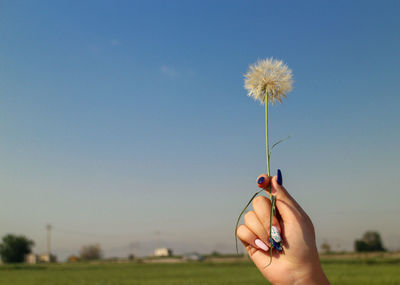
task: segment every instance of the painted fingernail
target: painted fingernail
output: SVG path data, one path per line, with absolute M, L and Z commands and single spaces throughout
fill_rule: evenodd
M 256 239 L 255 242 L 256 246 L 264 251 L 266 251 L 266 253 L 269 249 L 269 248 L 262 240 L 258 239 Z
M 281 247 L 280 243 L 275 242 L 273 239 L 269 238 L 270 244 L 271 242 L 272 247 L 279 251 L 282 251 L 282 245 Z
M 282 185 L 282 176 L 281 171 L 279 168 L 277 171 L 277 183 L 280 185 Z
M 280 234 L 277 228 L 278 227 L 272 226 L 271 229 L 271 235 L 272 239 L 278 243 L 282 241 L 282 239 Z
M 263 174 L 262 174 L 256 178 L 258 179 L 256 180 L 259 188 L 266 189 L 268 187 L 269 181 L 269 177 L 267 175 Z

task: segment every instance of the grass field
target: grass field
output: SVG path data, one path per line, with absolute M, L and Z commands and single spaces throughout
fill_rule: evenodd
M 171 264 L 159 263 L 155 264 L 133 263 L 117 264 L 113 263 L 105 264 L 89 264 L 85 263 L 71 264 L 35 265 L 31 266 L 23 265 L 6 265 L 0 266 L 0 285 L 10 284 L 15 285 L 46 285 L 50 284 L 71 285 L 120 285 L 124 284 L 141 285 L 215 285 L 241 284 L 245 285 L 268 284 L 250 262 L 215 263 L 208 262 L 194 263 L 177 263 Z M 400 284 L 400 260 L 352 260 L 347 259 L 343 260 L 328 260 L 323 262 L 323 266 L 332 284 L 365 284 L 388 285 Z

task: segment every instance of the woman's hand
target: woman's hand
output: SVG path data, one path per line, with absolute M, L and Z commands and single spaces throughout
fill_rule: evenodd
M 269 199 L 263 196 L 256 197 L 253 202 L 253 211 L 247 212 L 244 218 L 246 224 L 240 225 L 237 229 L 237 235 L 244 245 L 249 255 L 262 274 L 273 284 L 305 284 L 309 285 L 316 284 L 320 285 L 329 284 L 320 264 L 319 258 L 316 246 L 314 227 L 309 217 L 295 200 L 290 195 L 282 185 L 282 177 L 279 169 L 278 174 L 272 178 L 262 174 L 257 180 L 260 186 L 265 189 L 265 185 L 271 184 L 271 193 L 276 196 L 276 209 L 278 213 L 279 219 L 274 216 L 272 220 L 273 229 L 272 238 L 279 243 L 280 236 L 283 241 L 283 249 L 280 251 L 273 249 L 272 263 L 270 264 L 269 240 L 270 220 L 270 211 L 271 203 Z

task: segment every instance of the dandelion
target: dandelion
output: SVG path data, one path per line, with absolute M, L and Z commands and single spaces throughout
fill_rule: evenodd
M 250 66 L 247 74 L 245 74 L 245 83 L 244 87 L 248 90 L 248 96 L 251 97 L 265 105 L 265 116 L 266 138 L 266 153 L 267 175 L 270 176 L 270 158 L 271 150 L 285 139 L 281 140 L 274 144 L 271 149 L 269 148 L 268 125 L 268 107 L 269 103 L 275 104 L 278 100 L 281 104 L 284 97 L 286 99 L 286 94 L 291 91 L 293 82 L 292 77 L 292 72 L 282 61 L 271 58 L 268 58 L 263 60 L 258 60 L 258 62 Z M 271 192 L 271 185 L 269 182 L 268 187 L 268 193 L 271 201 L 270 224 L 270 233 L 272 233 L 272 218 L 275 212 L 275 205 L 276 197 Z M 262 189 L 254 194 L 240 214 L 236 224 L 235 230 L 236 229 L 242 215 L 255 197 L 265 189 Z M 282 241 L 275 246 L 270 246 L 270 264 L 272 261 L 272 251 L 274 247 L 281 249 Z M 237 243 L 237 238 L 236 241 L 236 249 L 238 252 Z M 235 232 L 235 239 L 236 237 L 236 230 Z
M 277 101 L 282 103 L 282 99 L 286 98 L 286 94 L 292 90 L 292 72 L 282 61 L 271 58 L 268 58 L 264 60 L 260 60 L 255 64 L 250 66 L 249 71 L 245 76 L 245 87 L 248 91 L 248 96 L 252 97 L 256 100 L 258 100 L 265 105 L 265 115 L 266 137 L 266 147 L 267 171 L 268 177 L 270 174 L 270 168 L 269 164 L 270 154 L 268 134 L 268 104 L 270 101 L 273 105 Z
M 264 60 L 260 60 L 255 64 L 250 66 L 249 71 L 245 76 L 245 87 L 248 91 L 248 96 L 252 97 L 264 104 L 267 101 L 275 104 L 277 100 L 282 103 L 282 99 L 286 98 L 286 94 L 292 90 L 292 72 L 282 61 L 269 58 Z

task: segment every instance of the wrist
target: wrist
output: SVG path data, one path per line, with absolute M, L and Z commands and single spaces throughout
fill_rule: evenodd
M 303 273 L 298 275 L 293 284 L 294 285 L 330 285 L 330 284 L 320 264 L 314 266 L 307 271 Z

